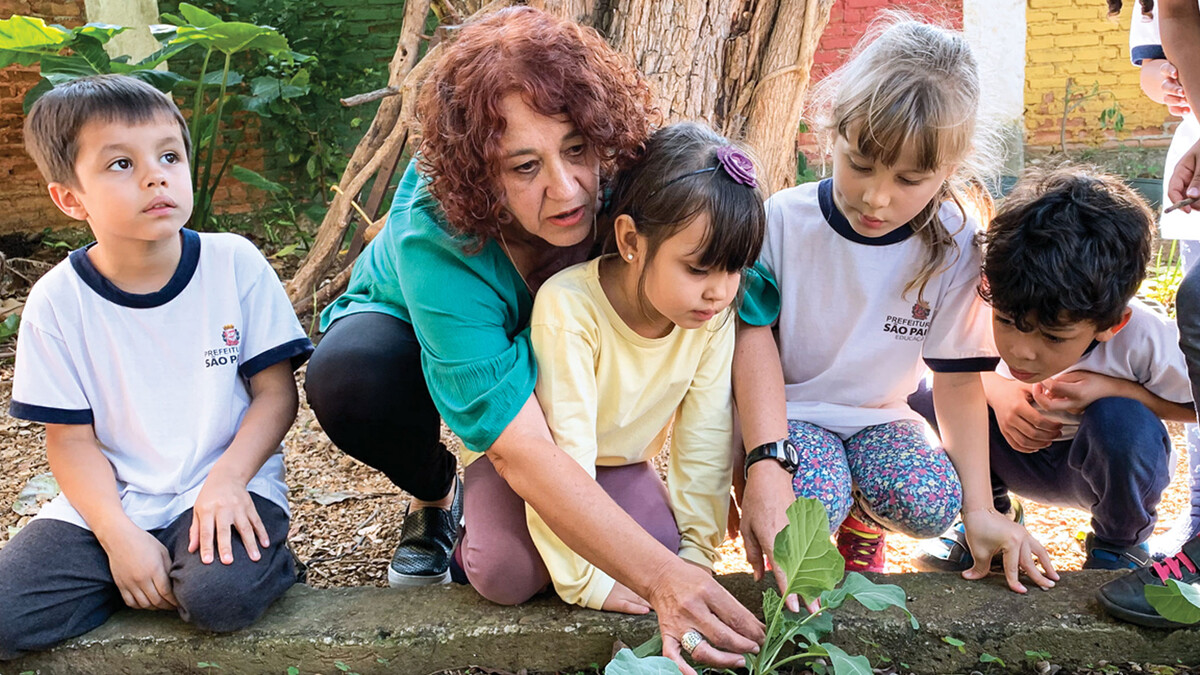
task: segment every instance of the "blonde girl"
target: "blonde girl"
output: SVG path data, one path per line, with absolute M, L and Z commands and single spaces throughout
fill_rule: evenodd
M 1041 586 L 1053 586 L 1054 571 L 1043 548 L 1021 526 L 993 509 L 988 466 L 987 408 L 980 372 L 992 370 L 999 360 L 990 339 L 990 315 L 977 296 L 980 258 L 974 239 L 980 228 L 966 197 L 980 194 L 974 166 L 980 155 L 979 84 L 974 56 L 962 35 L 918 22 L 892 19 L 836 75 L 825 125 L 833 140 L 833 177 L 779 192 L 767 201 L 768 227 L 756 288 L 748 296 L 732 374 L 747 457 L 742 526 L 749 561 L 758 575 L 771 560 L 771 543 L 784 522 L 784 509 L 798 495 L 823 501 L 849 569 L 883 571 L 886 531 L 922 538 L 939 535 L 962 512 L 970 543 L 984 563 L 966 574 L 972 578 L 985 574 L 993 552 L 1003 549 L 1010 587 L 1023 593 L 1018 566 Z M 905 402 L 929 368 L 943 436 L 940 444 L 929 442 L 923 419 Z M 1045 576 L 1032 562 L 1035 554 L 1046 568 Z

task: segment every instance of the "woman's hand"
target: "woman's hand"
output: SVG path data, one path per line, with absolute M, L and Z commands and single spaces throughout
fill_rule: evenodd
M 697 675 L 681 655 L 680 638 L 689 630 L 697 630 L 705 639 L 690 655 L 694 661 L 717 667 L 732 668 L 744 666 L 743 653 L 756 653 L 765 635 L 763 625 L 709 574 L 697 566 L 675 557 L 670 565 L 654 571 L 648 599 L 658 615 L 660 632 L 663 637 L 663 655 L 675 662 L 684 675 Z
M 1197 170 L 1200 165 L 1200 141 L 1197 141 L 1181 158 L 1174 169 L 1168 187 L 1168 200 L 1173 204 L 1177 203 L 1186 198 L 1200 199 L 1200 171 Z M 1191 213 L 1197 206 L 1189 204 L 1179 208 L 1186 213 Z

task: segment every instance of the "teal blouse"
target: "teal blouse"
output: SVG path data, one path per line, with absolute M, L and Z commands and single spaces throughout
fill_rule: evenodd
M 361 312 L 380 312 L 411 323 L 421 347 L 421 362 L 431 397 L 447 426 L 473 451 L 485 452 L 510 423 L 533 392 L 536 379 L 536 367 L 529 340 L 529 326 L 532 298 L 518 272 L 496 242 L 489 240 L 477 254 L 465 252 L 471 241 L 451 231 L 438 202 L 427 192 L 426 179 L 419 174 L 411 161 L 399 184 L 384 228 L 356 260 L 347 290 L 321 314 L 321 331 L 339 318 Z

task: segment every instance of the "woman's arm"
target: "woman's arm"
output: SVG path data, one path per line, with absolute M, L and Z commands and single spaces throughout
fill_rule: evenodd
M 507 426 L 487 452 L 496 469 L 514 491 L 541 514 L 551 529 L 572 549 L 648 601 L 656 611 L 664 641 L 664 654 L 674 659 L 686 673 L 693 672 L 679 656 L 678 640 L 687 630 L 697 629 L 711 644 L 699 646 L 692 656 L 715 666 L 734 667 L 741 661 L 740 653 L 756 651 L 764 636 L 762 624 L 709 574 L 668 551 L 618 506 L 580 465 L 554 444 L 536 397 L 531 395 L 511 423 Z M 606 537 L 595 536 L 600 531 L 608 533 Z

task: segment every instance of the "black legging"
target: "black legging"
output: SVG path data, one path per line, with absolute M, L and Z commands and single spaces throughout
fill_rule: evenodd
M 387 475 L 393 483 L 422 501 L 437 501 L 450 491 L 457 460 L 440 441 L 440 417 L 431 399 L 420 362 L 420 347 L 410 323 L 382 313 L 367 312 L 344 316 L 332 324 L 309 361 L 305 386 L 309 404 L 326 433 L 339 449 Z

